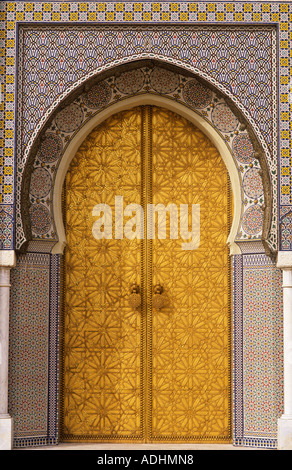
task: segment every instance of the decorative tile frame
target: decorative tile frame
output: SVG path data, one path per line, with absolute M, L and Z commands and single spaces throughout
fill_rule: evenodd
M 13 245 L 14 223 L 14 209 L 12 205 L 0 205 L 0 250 L 10 249 Z
M 217 27 L 206 26 L 203 30 L 195 26 L 189 29 L 173 26 L 168 31 L 160 27 L 135 28 L 131 30 L 115 26 L 111 27 L 69 27 L 64 26 L 53 29 L 46 27 L 19 29 L 19 51 L 20 55 L 19 72 L 21 87 L 19 87 L 19 114 L 17 158 L 16 213 L 16 248 L 19 249 L 26 237 L 23 232 L 22 219 L 28 219 L 28 210 L 24 210 L 21 204 L 21 190 L 25 201 L 28 197 L 24 190 L 30 184 L 23 182 L 24 169 L 33 145 L 47 119 L 51 118 L 59 103 L 71 93 L 77 94 L 78 87 L 94 76 L 122 64 L 144 58 L 160 59 L 169 64 L 176 65 L 201 77 L 226 96 L 242 115 L 241 121 L 247 122 L 255 134 L 264 153 L 270 174 L 266 176 L 265 189 L 271 183 L 270 193 L 265 202 L 265 234 L 258 230 L 252 234 L 240 234 L 243 239 L 263 236 L 272 252 L 277 249 L 277 188 L 275 148 L 275 115 L 271 116 L 271 110 L 275 101 L 276 77 L 266 65 L 270 63 L 275 64 L 276 57 L 274 52 L 275 32 L 274 27 L 255 27 L 247 29 L 231 27 L 227 30 Z M 261 79 L 269 80 L 263 86 L 268 90 L 268 94 L 261 93 L 251 107 L 254 114 L 259 115 L 260 109 L 265 109 L 259 126 L 247 108 L 250 98 L 243 94 L 234 77 L 232 81 L 227 72 L 230 61 L 228 50 L 229 46 L 241 48 L 241 55 L 231 74 L 236 74 L 236 68 L 240 70 L 242 80 L 248 77 L 246 50 L 250 48 L 258 53 L 262 47 L 261 58 L 267 48 L 269 60 L 264 59 L 264 65 L 256 71 Z M 256 225 L 262 217 L 261 208 L 257 207 L 248 207 L 248 198 L 243 198 L 243 208 L 247 210 L 246 219 L 250 222 L 257 220 Z M 207 66 L 213 66 L 213 76 L 206 71 L 206 58 L 196 57 L 205 46 L 207 52 L 212 45 L 212 59 Z M 39 205 L 34 213 L 36 220 L 46 219 L 47 231 L 55 232 L 49 228 L 49 215 L 43 205 Z M 58 54 L 61 48 L 77 50 L 77 55 L 69 53 L 69 58 Z M 64 92 L 60 92 L 58 98 L 54 100 L 55 90 L 67 80 L 67 85 Z M 68 77 L 64 71 L 72 69 L 71 60 L 74 64 L 74 74 L 71 78 L 72 85 L 68 86 Z M 49 71 L 52 82 L 48 82 L 48 66 L 42 65 L 38 76 L 36 63 L 42 64 L 53 63 Z M 182 48 L 173 53 L 173 45 L 169 47 L 168 42 L 173 38 Z M 78 53 L 80 49 L 89 52 L 90 61 Z M 35 110 L 43 110 L 43 115 L 36 123 Z M 224 80 L 233 83 L 233 90 L 227 90 Z M 44 95 L 46 101 L 54 101 L 47 109 L 43 100 Z M 226 44 L 228 34 L 232 35 L 231 46 Z M 224 60 L 218 66 L 216 61 L 221 54 Z M 55 67 L 62 62 L 61 74 Z M 230 134 L 222 136 L 226 141 L 230 141 Z M 27 124 L 28 120 L 35 130 L 29 130 Z M 198 65 L 201 60 L 201 67 L 193 67 L 194 61 Z M 255 81 L 254 70 L 249 80 Z M 94 44 L 98 54 L 91 52 Z M 241 164 L 240 172 L 246 171 Z M 222 130 L 217 122 L 218 132 Z M 38 54 L 43 48 L 43 56 Z M 32 61 L 33 65 L 24 67 Z M 250 60 L 256 62 L 256 56 Z M 48 233 L 41 233 L 49 238 Z M 245 65 L 239 65 L 241 60 Z M 110 57 L 106 56 L 110 50 Z M 266 215 L 271 212 L 271 217 Z
M 243 2 L 239 1 L 229 2 L 214 1 L 214 2 L 118 2 L 55 2 L 50 0 L 46 2 L 1 2 L 0 7 L 0 70 L 2 97 L 0 105 L 0 169 L 2 187 L 1 200 L 1 214 L 5 219 L 0 228 L 2 249 L 15 249 L 13 233 L 13 215 L 16 201 L 14 189 L 17 185 L 18 176 L 15 172 L 16 152 L 18 137 L 15 131 L 17 122 L 23 110 L 19 108 L 16 96 L 16 63 L 18 51 L 17 40 L 20 25 L 25 23 L 55 25 L 65 22 L 69 24 L 79 25 L 107 24 L 115 28 L 119 25 L 126 25 L 130 28 L 141 23 L 149 25 L 162 25 L 168 28 L 177 24 L 188 26 L 209 24 L 228 27 L 236 25 L 246 27 L 273 25 L 277 31 L 273 41 L 273 66 L 274 79 L 269 83 L 272 94 L 272 118 L 270 142 L 268 137 L 270 130 L 262 129 L 265 139 L 265 148 L 270 155 L 275 180 L 280 193 L 273 193 L 275 214 L 282 224 L 278 227 L 277 219 L 274 231 L 279 229 L 280 239 L 277 243 L 277 247 L 283 250 L 291 249 L 291 220 L 292 201 L 291 178 L 291 108 L 289 97 L 292 91 L 290 87 L 292 36 L 292 4 L 287 2 L 267 1 Z M 243 373 L 243 355 L 242 342 L 244 337 L 243 320 L 243 310 L 244 270 L 263 269 L 270 273 L 276 270 L 266 259 L 250 259 L 253 268 L 245 264 L 244 255 L 235 257 L 234 271 L 236 278 L 234 282 L 234 310 L 236 327 L 235 350 L 236 373 L 235 382 L 235 444 L 268 447 L 276 447 L 275 426 L 270 436 L 264 435 L 257 438 L 246 433 L 245 423 L 250 424 L 250 419 L 243 411 L 246 396 L 241 383 L 247 378 Z M 56 411 L 52 405 L 50 434 L 45 437 L 40 437 L 19 441 L 19 445 L 38 444 L 57 442 Z M 47 117 L 40 117 L 34 124 L 31 136 L 35 131 L 34 139 L 45 123 Z M 66 96 L 60 94 L 55 100 L 53 108 Z M 223 80 L 221 85 L 224 92 L 228 97 L 228 88 Z M 52 380 L 54 393 L 57 386 L 57 379 L 55 375 Z M 57 370 L 56 364 L 51 372 L 53 377 Z M 57 354 L 56 342 L 51 349 Z M 76 85 L 69 84 L 70 91 L 74 90 Z M 243 109 L 250 115 L 250 111 L 241 103 Z M 281 397 L 277 396 L 277 402 L 281 403 Z M 216 79 L 216 86 L 221 81 Z M 56 302 L 56 297 L 49 302 Z M 23 152 L 19 157 L 23 159 Z
M 277 101 L 273 103 L 272 110 L 274 117 L 279 117 L 280 145 L 281 153 L 279 177 L 280 189 L 280 202 L 284 208 L 291 205 L 290 183 L 291 176 L 290 159 L 290 137 L 289 72 L 290 61 L 289 56 L 289 49 L 291 45 L 291 4 L 279 2 L 242 2 L 238 1 L 230 3 L 217 1 L 213 2 L 118 2 L 29 2 L 22 1 L 18 2 L 2 2 L 0 14 L 3 50 L 6 50 L 6 60 L 2 60 L 2 76 L 4 103 L 2 110 L 2 136 L 5 141 L 5 172 L 13 172 L 13 163 L 15 155 L 14 137 L 15 119 L 15 82 L 14 78 L 15 68 L 17 29 L 19 22 L 47 23 L 68 22 L 86 23 L 103 22 L 111 24 L 118 23 L 134 24 L 143 22 L 148 24 L 155 23 L 169 24 L 178 23 L 191 24 L 198 23 L 235 24 L 255 25 L 272 23 L 277 27 L 278 37 L 278 57 L 277 72 L 280 79 L 278 105 Z M 9 178 L 5 178 L 2 201 L 13 205 L 13 183 Z M 278 128 L 274 126 L 272 142 L 276 142 Z M 279 149 L 277 144 L 274 149 L 274 160 Z M 10 237 L 10 250 L 13 245 L 12 237 Z M 7 248 L 9 243 L 4 243 Z M 274 90 L 277 84 L 273 84 Z

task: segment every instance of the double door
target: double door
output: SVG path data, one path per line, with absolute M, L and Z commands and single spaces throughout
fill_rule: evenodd
M 227 171 L 218 151 L 202 132 L 181 116 L 162 108 L 146 106 L 134 108 L 114 115 L 91 132 L 77 151 L 67 174 L 64 190 L 67 245 L 64 257 L 62 343 L 62 402 L 61 413 L 62 439 L 66 441 L 127 442 L 229 442 L 231 437 L 230 316 L 230 266 L 226 242 L 230 226 L 231 200 Z

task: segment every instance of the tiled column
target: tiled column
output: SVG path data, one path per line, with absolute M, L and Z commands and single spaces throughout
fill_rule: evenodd
M 9 450 L 12 448 L 13 432 L 13 423 L 12 419 L 8 413 L 8 359 L 9 337 L 9 308 L 10 286 L 10 269 L 15 266 L 16 257 L 14 251 L 4 251 L 0 251 L 0 450 Z
M 292 450 L 292 252 L 285 252 L 283 251 L 278 253 L 277 266 L 282 269 L 283 289 L 283 297 L 284 339 L 284 413 L 278 421 L 278 448 L 282 450 Z

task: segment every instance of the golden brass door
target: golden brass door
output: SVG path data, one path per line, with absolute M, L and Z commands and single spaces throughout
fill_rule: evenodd
M 217 150 L 202 132 L 185 119 L 165 109 L 147 106 L 132 109 L 115 115 L 91 132 L 82 144 L 72 162 L 66 178 L 64 193 L 67 241 L 64 264 L 62 405 L 61 414 L 62 439 L 67 441 L 124 442 L 229 442 L 231 438 L 230 266 L 226 242 L 230 227 L 231 199 L 227 170 Z M 173 236 L 170 219 L 166 210 L 166 234 L 159 234 L 159 220 L 153 218 L 157 231 L 148 233 L 147 205 L 172 205 L 179 210 L 196 205 L 200 210 L 198 247 L 183 249 L 185 240 L 180 236 L 183 219 L 178 219 L 177 233 Z M 98 239 L 94 236 L 93 225 L 97 218 L 93 209 L 98 203 L 112 207 L 112 231 Z M 123 231 L 131 217 L 124 213 L 122 221 L 116 216 L 130 204 L 142 206 L 144 213 L 144 230 L 137 232 L 137 226 L 131 225 L 134 235 L 125 237 Z M 141 296 L 141 305 L 134 309 L 129 303 L 130 287 L 137 283 Z M 168 298 L 163 308 L 155 308 L 157 299 L 164 295 Z M 188 211 L 186 227 L 191 234 L 192 216 Z M 153 294 L 157 284 L 163 288 L 163 294 Z M 116 201 L 124 203 L 121 210 Z

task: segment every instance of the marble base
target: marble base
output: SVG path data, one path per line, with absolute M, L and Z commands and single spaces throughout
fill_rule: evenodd
M 281 450 L 292 450 L 292 416 L 287 417 L 286 418 L 284 414 L 278 421 L 278 449 Z
M 13 445 L 13 419 L 8 415 L 2 416 L 4 415 L 0 416 L 0 451 L 5 450 L 11 450 Z

